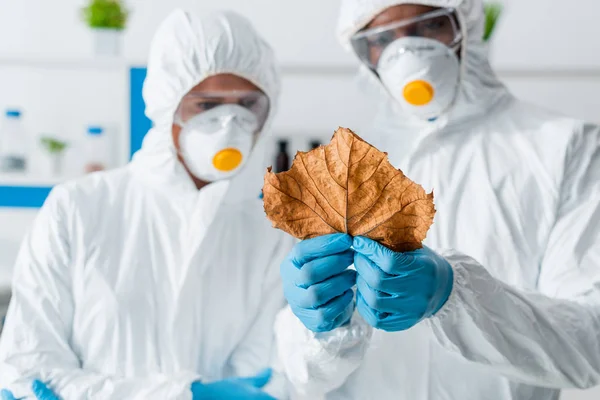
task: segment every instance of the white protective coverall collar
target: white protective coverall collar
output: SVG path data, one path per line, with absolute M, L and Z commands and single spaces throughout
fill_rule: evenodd
M 284 304 L 278 274 L 280 261 L 293 245 L 293 240 L 270 226 L 259 199 L 265 162 L 262 155 L 266 135 L 263 131 L 248 165 L 233 181 L 211 184 L 198 191 L 176 157 L 171 136 L 171 122 L 182 95 L 206 77 L 220 73 L 232 73 L 250 80 L 268 95 L 273 109 L 277 102 L 279 83 L 273 52 L 245 19 L 229 11 L 199 16 L 176 10 L 161 25 L 153 41 L 144 92 L 148 114 L 155 124 L 132 162 L 124 168 L 92 175 L 54 188 L 23 244 L 16 264 L 12 299 L 0 345 L 0 388 L 11 389 L 16 397 L 30 396 L 31 379 L 42 379 L 63 399 L 191 399 L 190 385 L 194 380 L 210 381 L 252 374 L 270 365 L 273 348 L 272 329 L 276 313 Z
M 560 388 L 588 388 L 600 383 L 600 204 L 600 129 L 517 100 L 503 87 L 490 69 L 482 42 L 483 8 L 480 0 L 343 0 L 339 28 L 344 44 L 373 17 L 390 6 L 407 3 L 456 8 L 465 38 L 462 56 L 463 69 L 459 99 L 448 115 L 433 123 L 410 120 L 390 106 L 383 109 L 372 125 L 357 132 L 389 154 L 391 162 L 428 190 L 435 190 L 436 218 L 425 243 L 445 256 L 454 269 L 454 286 L 450 298 L 438 314 L 407 331 L 391 333 L 370 329 L 356 313 L 351 324 L 328 333 L 313 334 L 306 329 L 288 308 L 279 315 L 275 330 L 283 368 L 298 392 L 312 399 L 334 399 L 487 400 L 558 399 Z M 394 102 L 371 74 L 369 82 L 382 101 L 390 105 Z

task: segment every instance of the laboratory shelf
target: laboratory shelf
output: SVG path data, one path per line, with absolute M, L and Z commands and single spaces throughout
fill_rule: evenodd
M 0 207 L 23 208 L 38 208 L 42 206 L 52 188 L 51 186 L 42 186 L 38 187 L 34 186 L 4 186 L 0 185 Z
M 16 174 L 0 173 L 0 186 L 9 187 L 50 187 L 73 177 L 42 177 L 36 176 L 32 174 Z
M 106 70 L 111 71 L 123 69 L 128 69 L 134 65 L 144 65 L 145 63 L 118 57 L 103 57 L 95 56 L 76 58 L 63 58 L 43 57 L 27 55 L 0 55 L 0 66 L 6 66 L 27 67 L 49 69 L 73 69 Z
M 140 149 L 144 138 L 151 126 L 151 122 L 145 115 L 145 105 L 142 94 L 143 85 L 146 75 L 146 67 L 130 67 L 131 63 L 121 60 L 100 60 L 96 58 L 88 60 L 57 60 L 5 58 L 0 56 L 0 66 L 4 64 L 19 65 L 30 65 L 42 67 L 69 68 L 124 68 L 129 77 L 129 92 L 130 96 L 129 125 L 130 130 L 127 142 L 128 150 L 127 154 L 130 158 L 136 151 Z M 77 176 L 67 176 L 55 178 L 50 177 L 46 178 L 29 174 L 0 174 L 0 208 L 6 207 L 15 208 L 38 208 L 42 206 L 52 187 L 67 180 L 75 178 Z
M 0 174 L 0 207 L 31 208 L 36 208 L 41 207 L 52 187 L 65 179 L 47 178 L 41 178 L 29 175 L 13 174 Z
M 30 174 L 15 174 L 0 174 L 0 207 L 31 208 L 36 208 L 41 207 L 52 187 L 69 178 L 63 177 L 64 178 L 41 177 Z

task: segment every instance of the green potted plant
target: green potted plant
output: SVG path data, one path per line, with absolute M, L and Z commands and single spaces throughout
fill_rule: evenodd
M 48 136 L 42 136 L 40 139 L 40 143 L 46 151 L 49 156 L 51 163 L 51 171 L 52 175 L 59 176 L 63 174 L 63 158 L 64 152 L 69 145 L 65 142 L 56 138 Z
M 496 27 L 498 21 L 503 10 L 503 4 L 496 2 L 486 2 L 484 5 L 485 15 L 485 19 L 484 34 L 483 38 L 484 42 L 489 42 L 491 38 Z
M 82 10 L 84 19 L 88 26 L 92 29 L 94 36 L 94 41 L 95 53 L 99 55 L 116 56 L 120 54 L 121 50 L 122 33 L 126 26 L 129 13 L 122 0 L 88 0 L 88 4 Z

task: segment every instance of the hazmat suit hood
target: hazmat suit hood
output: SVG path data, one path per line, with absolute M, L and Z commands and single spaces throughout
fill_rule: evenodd
M 172 137 L 172 126 L 175 112 L 182 98 L 195 86 L 207 78 L 218 74 L 229 73 L 246 79 L 262 90 L 269 97 L 270 107 L 268 118 L 255 144 L 249 160 L 241 171 L 229 180 L 228 194 L 223 200 L 236 202 L 251 198 L 256 199 L 260 192 L 265 164 L 267 133 L 276 108 L 280 87 L 280 79 L 272 49 L 257 33 L 247 19 L 229 10 L 198 15 L 176 9 L 159 27 L 152 42 L 149 58 L 147 76 L 142 93 L 146 104 L 146 114 L 153 123 L 153 127 L 145 137 L 141 150 L 134 155 L 133 166 L 148 182 L 175 190 L 194 192 L 196 188 L 177 156 Z
M 361 66 L 361 82 L 382 102 L 375 126 L 384 126 L 386 131 L 395 131 L 407 127 L 428 130 L 436 130 L 446 126 L 459 124 L 466 119 L 470 120 L 485 115 L 487 110 L 499 101 L 509 97 L 508 92 L 492 70 L 489 64 L 487 46 L 483 41 L 484 23 L 484 9 L 481 0 L 373 0 L 369 1 L 353 0 L 342 0 L 337 32 L 339 39 L 346 49 L 351 50 L 350 38 L 361 30 L 377 15 L 390 7 L 405 4 L 416 4 L 436 7 L 455 8 L 463 38 L 461 49 L 461 71 L 459 91 L 451 108 L 433 123 L 410 116 L 402 112 L 374 73 L 365 66 Z

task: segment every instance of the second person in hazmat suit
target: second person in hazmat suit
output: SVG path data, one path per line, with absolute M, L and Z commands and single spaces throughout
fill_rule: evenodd
M 285 294 L 291 306 L 277 318 L 277 341 L 284 369 L 298 391 L 312 399 L 323 396 L 329 399 L 491 400 L 558 399 L 562 388 L 590 388 L 600 382 L 600 128 L 516 100 L 497 79 L 489 65 L 483 40 L 483 7 L 479 0 L 348 0 L 343 0 L 339 28 L 342 42 L 357 54 L 369 79 L 383 103 L 376 122 L 358 133 L 388 154 L 391 162 L 417 183 L 435 191 L 436 217 L 423 249 L 408 253 L 395 253 L 368 239 L 343 235 L 324 236 L 299 243 L 281 266 Z M 357 272 L 345 271 L 352 262 Z
M 272 50 L 245 19 L 230 11 L 200 16 L 177 10 L 160 26 L 152 44 L 144 90 L 146 113 L 154 124 L 132 162 L 124 168 L 95 174 L 54 188 L 24 242 L 17 261 L 11 304 L 0 344 L 0 388 L 10 389 L 17 398 L 30 395 L 31 382 L 38 378 L 62 399 L 181 399 L 228 398 L 273 399 L 262 390 L 270 375 L 258 372 L 270 365 L 273 348 L 273 320 L 284 303 L 278 271 L 280 262 L 293 245 L 293 240 L 272 228 L 264 216 L 260 196 L 268 127 L 276 108 L 280 83 Z

